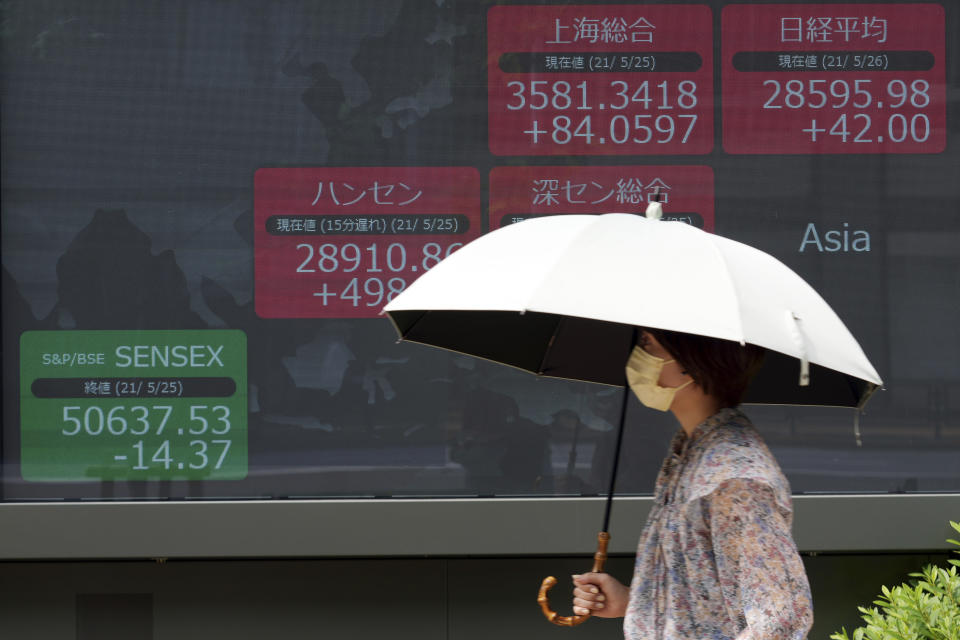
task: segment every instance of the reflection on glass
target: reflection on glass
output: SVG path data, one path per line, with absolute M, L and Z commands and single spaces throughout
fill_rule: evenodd
M 503 367 L 414 345 L 398 344 L 387 319 L 266 319 L 256 314 L 253 175 L 261 167 L 462 167 L 479 173 L 484 186 L 494 168 L 524 164 L 491 155 L 489 141 L 485 17 L 493 2 L 359 2 L 331 11 L 326 3 L 172 2 L 161 12 L 130 2 L 11 2 L 4 5 L 2 256 L 3 398 L 1 497 L 5 500 L 435 496 L 603 495 L 607 486 L 621 397 L 618 389 L 541 379 Z M 955 180 L 960 148 L 953 139 L 943 153 L 910 156 L 781 154 L 776 147 L 734 157 L 720 149 L 697 160 L 715 175 L 715 211 L 709 221 L 716 231 L 776 254 L 819 290 L 856 335 L 887 383 L 860 419 L 863 447 L 856 447 L 852 412 L 817 408 L 747 407 L 797 492 L 960 492 L 960 298 L 958 294 L 960 182 Z M 239 330 L 247 337 L 248 475 L 238 480 L 109 477 L 90 468 L 88 481 L 24 481 L 21 465 L 20 339 L 24 331 L 149 330 Z M 675 425 L 672 418 L 630 402 L 617 491 L 649 495 Z M 638 256 L 637 272 L 623 275 L 623 295 L 634 295 L 646 277 L 664 277 L 671 265 L 646 263 Z M 482 232 L 499 225 L 504 215 L 493 195 L 483 193 Z M 908 84 L 884 85 L 893 104 L 929 95 Z M 572 157 L 553 165 L 597 167 L 593 158 Z M 836 101 L 855 83 L 823 84 Z M 843 243 L 844 229 L 870 243 Z M 714 13 L 731 3 L 710 1 Z

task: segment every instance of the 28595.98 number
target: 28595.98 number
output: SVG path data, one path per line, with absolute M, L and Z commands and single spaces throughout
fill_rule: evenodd
M 870 79 L 856 79 L 851 82 L 843 79 L 829 81 L 825 79 L 811 79 L 806 82 L 794 79 L 784 82 L 772 79 L 763 81 L 763 86 L 770 88 L 770 94 L 763 105 L 763 109 L 780 109 L 785 107 L 789 109 L 820 109 L 824 108 L 841 109 L 847 107 L 858 109 L 866 109 L 872 107 L 876 109 L 925 108 L 930 104 L 930 83 L 923 79 L 916 79 L 908 83 L 902 79 L 892 79 L 879 89 Z

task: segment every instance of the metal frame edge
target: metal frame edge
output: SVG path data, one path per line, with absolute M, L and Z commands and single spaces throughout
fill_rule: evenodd
M 565 555 L 592 554 L 603 513 L 604 498 L 478 498 L 470 499 L 411 499 L 116 502 L 0 503 L 0 560 L 61 560 L 165 558 L 289 558 Z M 942 551 L 950 547 L 945 541 L 953 532 L 947 521 L 960 519 L 960 494 L 889 494 L 881 495 L 794 495 L 794 536 L 801 553 L 919 552 Z M 612 555 L 632 554 L 652 503 L 651 497 L 616 497 L 609 550 Z

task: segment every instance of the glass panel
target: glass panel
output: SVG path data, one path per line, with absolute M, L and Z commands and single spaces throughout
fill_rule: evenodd
M 611 5 L 588 2 L 527 6 L 460 0 L 413 2 L 29 1 L 4 2 L 2 98 L 2 307 L 3 347 L 2 500 L 541 495 L 605 494 L 623 396 L 617 388 L 540 378 L 492 363 L 412 344 L 400 344 L 380 310 L 385 302 L 466 241 L 527 216 L 643 210 L 656 192 L 671 216 L 771 252 L 811 283 L 843 318 L 886 382 L 860 418 L 858 447 L 850 409 L 747 407 L 798 492 L 960 492 L 960 166 L 955 113 L 958 12 L 953 4 L 856 4 L 857 21 L 835 17 L 824 5 L 708 2 L 695 5 Z M 618 492 L 648 494 L 677 423 L 630 400 Z M 644 278 L 669 276 L 670 264 L 648 264 L 638 255 L 635 272 L 622 274 L 624 295 L 641 295 Z

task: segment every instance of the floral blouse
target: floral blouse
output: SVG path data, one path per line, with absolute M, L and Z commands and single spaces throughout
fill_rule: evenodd
M 630 597 L 624 623 L 625 637 L 630 640 L 664 639 L 669 640 L 800 640 L 806 637 L 813 620 L 811 594 L 803 566 L 791 534 L 792 510 L 789 484 L 750 420 L 737 409 L 724 409 L 697 426 L 689 439 L 682 429 L 675 437 L 657 480 L 654 505 L 640 539 Z

